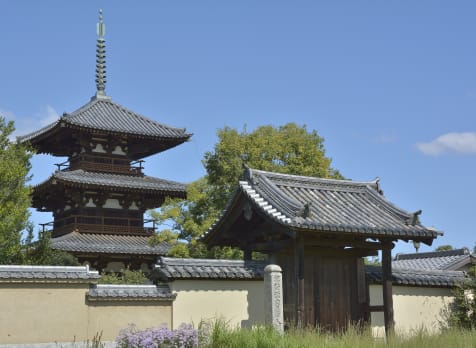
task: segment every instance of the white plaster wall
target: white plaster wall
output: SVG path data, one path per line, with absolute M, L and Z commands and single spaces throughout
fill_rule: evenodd
M 122 150 L 121 146 L 117 145 L 113 151 L 112 150 L 112 154 L 122 155 L 126 155 L 126 153 Z
M 120 204 L 118 199 L 114 199 L 108 198 L 110 199 L 107 199 L 103 207 L 105 208 L 118 209 L 122 209 L 122 206 Z
M 424 329 L 430 332 L 435 332 L 439 331 L 441 322 L 444 320 L 444 312 L 453 299 L 452 289 L 448 288 L 415 287 L 405 286 L 393 286 L 393 300 L 395 327 L 396 333 L 407 334 L 417 330 Z M 384 336 L 384 319 L 383 312 L 373 312 L 371 319 L 372 330 L 375 336 Z M 369 291 L 370 297 L 370 305 L 383 305 L 382 289 L 382 285 L 370 285 Z
M 203 320 L 212 320 L 223 319 L 233 327 L 250 327 L 251 325 L 264 323 L 264 281 L 224 280 L 178 280 L 168 283 L 172 291 L 178 295 L 173 303 L 173 312 L 172 316 L 173 328 L 177 328 L 182 323 L 192 323 L 196 326 Z

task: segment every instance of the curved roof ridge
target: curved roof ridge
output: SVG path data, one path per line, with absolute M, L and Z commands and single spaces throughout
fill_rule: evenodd
M 289 217 L 294 217 L 304 208 L 303 204 L 285 193 L 270 180 L 264 175 L 258 175 L 259 180 L 255 180 L 257 176 L 254 175 L 248 182 L 252 188 L 256 191 L 271 205 L 279 209 Z M 273 201 L 273 204 L 270 203 L 270 200 Z
M 78 169 L 70 171 L 56 171 L 48 178 L 42 182 L 34 186 L 33 189 L 38 188 L 48 184 L 51 180 L 58 180 L 66 182 L 70 182 L 79 184 L 105 186 L 128 189 L 151 189 L 165 191 L 181 192 L 185 193 L 186 185 L 182 183 L 174 181 L 148 176 L 137 176 L 121 174 L 97 172 L 86 171 L 82 169 Z
M 33 138 L 49 131 L 58 125 L 61 121 L 63 117 L 64 116 L 60 116 L 57 120 L 35 131 L 26 134 L 21 136 L 17 136 L 17 141 L 22 142 L 28 141 Z
M 135 138 L 155 140 L 160 139 L 166 142 L 152 153 L 163 151 L 187 141 L 192 135 L 192 133 L 187 133 L 185 128 L 174 127 L 161 123 L 137 113 L 115 102 L 108 98 L 94 98 L 76 110 L 70 113 L 64 113 L 59 119 L 44 127 L 38 130 L 16 138 L 22 142 L 29 141 L 39 143 L 46 141 L 51 137 L 55 137 L 64 132 L 63 126 L 68 129 L 83 129 L 84 131 L 99 130 L 109 134 L 118 134 L 125 135 Z M 39 152 L 51 152 L 50 148 Z M 144 157 L 151 154 L 147 153 Z M 46 143 L 41 146 L 47 146 Z
M 79 233 L 71 232 L 61 236 L 51 238 L 52 248 L 58 250 L 70 251 L 110 253 L 142 255 L 163 255 L 167 253 L 169 245 L 165 242 L 153 246 L 149 245 L 150 235 L 132 235 L 122 234 L 90 233 Z
M 263 197 L 260 192 L 257 192 L 253 186 L 247 181 L 239 181 L 239 187 L 244 194 L 249 197 L 254 204 L 255 205 L 273 219 L 278 221 L 287 223 L 291 222 L 291 217 L 295 217 L 295 213 L 294 210 L 288 209 L 284 205 L 276 206 L 269 202 L 269 197 Z M 275 208 L 283 208 L 284 207 L 286 211 L 279 210 Z
M 150 118 L 138 113 L 133 111 L 114 101 L 110 98 L 95 98 L 90 101 L 82 106 L 78 109 L 68 114 L 66 114 L 65 119 L 72 119 L 76 116 L 83 112 L 95 104 L 104 103 L 112 105 L 117 107 L 121 109 L 125 112 L 129 114 L 140 118 L 146 122 L 155 124 L 167 128 L 185 132 L 187 128 L 181 127 L 174 127 L 154 120 Z
M 342 185 L 359 186 L 369 186 L 377 190 L 377 184 L 379 179 L 375 179 L 370 181 L 355 181 L 347 179 L 342 179 L 324 178 L 320 177 L 299 175 L 293 174 L 289 174 L 273 172 L 249 168 L 252 173 L 258 173 L 266 176 L 284 178 L 291 178 L 297 181 L 312 182 L 320 182 L 334 184 Z
M 373 190 L 370 189 L 367 191 L 372 198 L 376 200 L 385 204 L 384 208 L 387 208 L 389 211 L 401 216 L 403 220 L 407 220 L 411 217 L 413 213 L 411 213 L 397 206 L 388 200 L 385 196 L 386 195 L 380 194 Z

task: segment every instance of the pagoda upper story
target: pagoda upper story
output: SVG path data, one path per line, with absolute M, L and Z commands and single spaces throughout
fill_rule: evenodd
M 96 92 L 89 102 L 72 113 L 65 113 L 56 121 L 32 133 L 19 137 L 19 141 L 29 143 L 39 153 L 67 157 L 67 161 L 59 165 L 56 171 L 46 180 L 33 188 L 32 199 L 32 206 L 38 210 L 52 212 L 54 219 L 52 236 L 53 247 L 57 239 L 63 243 L 68 239 L 67 247 L 78 255 L 84 254 L 91 258 L 97 248 L 98 254 L 104 253 L 104 239 L 110 244 L 107 248 L 116 259 L 138 255 L 163 254 L 164 246 L 157 248 L 157 252 L 148 247 L 147 240 L 154 230 L 144 227 L 144 214 L 147 209 L 160 207 L 166 198 L 186 198 L 185 185 L 177 182 L 143 175 L 142 158 L 167 150 L 185 142 L 192 136 L 182 128 L 175 128 L 157 122 L 130 110 L 113 101 L 105 92 L 106 78 L 105 43 L 104 37 L 105 28 L 100 11 L 96 55 Z M 102 241 L 94 248 L 91 240 Z M 113 236 L 103 239 L 104 235 Z
M 37 131 L 19 138 L 20 141 L 29 141 L 37 152 L 68 157 L 69 169 L 74 170 L 79 169 L 130 175 L 142 175 L 138 161 L 147 156 L 161 152 L 183 143 L 189 139 L 191 135 L 181 128 L 174 128 L 157 122 L 129 110 L 113 101 L 110 97 L 94 96 L 90 102 L 70 114 L 65 113 L 55 122 Z

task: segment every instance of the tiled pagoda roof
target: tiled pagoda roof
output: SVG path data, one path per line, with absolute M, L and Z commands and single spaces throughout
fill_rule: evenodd
M 395 258 L 392 262 L 392 266 L 400 268 L 420 269 L 443 270 L 455 270 L 467 264 L 476 264 L 476 256 L 470 254 L 469 250 L 467 248 L 458 249 L 445 251 L 439 251 L 419 253 L 397 254 Z
M 59 237 L 51 238 L 51 245 L 53 249 L 71 252 L 114 254 L 143 255 L 165 255 L 169 248 L 168 244 L 162 243 L 155 246 L 149 245 L 150 237 L 151 236 L 99 234 L 72 232 Z
M 420 224 L 416 215 L 407 212 L 390 203 L 383 195 L 380 189 L 378 180 L 367 182 L 328 179 L 282 174 L 250 169 L 246 169 L 245 174 L 245 179 L 239 182 L 239 186 L 228 203 L 221 216 L 202 238 L 206 241 L 210 240 L 211 236 L 216 235 L 221 226 L 230 214 L 233 207 L 240 197 L 244 197 L 258 211 L 269 219 L 288 228 L 296 230 L 306 230 L 315 232 L 334 233 L 357 235 L 361 237 L 412 240 L 418 240 L 430 244 L 439 233 Z
M 132 111 L 114 102 L 108 97 L 99 98 L 94 97 L 91 101 L 77 110 L 69 114 L 65 113 L 56 121 L 36 131 L 18 138 L 18 140 L 24 142 L 28 141 L 35 145 L 49 138 L 53 138 L 58 136 L 64 134 L 66 129 L 73 129 L 80 130 L 91 133 L 103 133 L 115 135 L 121 135 L 136 139 L 153 140 L 156 148 L 142 151 L 139 156 L 131 156 L 131 158 L 138 158 L 171 148 L 186 141 L 191 137 L 191 133 L 186 133 L 185 129 L 171 127 L 157 122 Z M 57 155 L 70 155 L 66 153 L 62 153 L 60 148 L 52 149 L 48 147 L 43 149 L 40 145 L 40 152 L 57 152 Z
M 68 186 L 96 188 L 106 188 L 112 191 L 140 191 L 147 190 L 149 194 L 150 192 L 166 194 L 174 197 L 185 198 L 186 185 L 178 182 L 166 180 L 148 176 L 132 176 L 117 174 L 90 172 L 80 169 L 71 171 L 57 171 L 48 179 L 34 188 L 38 190 L 43 187 L 47 187 L 54 183 L 62 183 Z

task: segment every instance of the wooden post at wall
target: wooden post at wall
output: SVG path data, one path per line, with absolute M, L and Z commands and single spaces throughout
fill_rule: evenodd
M 392 280 L 391 251 L 393 247 L 392 241 L 383 243 L 382 256 L 382 275 L 383 293 L 384 315 L 385 332 L 387 337 L 394 333 L 394 322 L 393 301 Z
M 249 249 L 244 249 L 243 252 L 244 259 L 245 261 L 249 261 L 252 260 L 252 251 Z
M 295 271 L 296 293 L 296 325 L 300 327 L 304 326 L 304 245 L 302 237 L 298 236 L 295 240 Z

